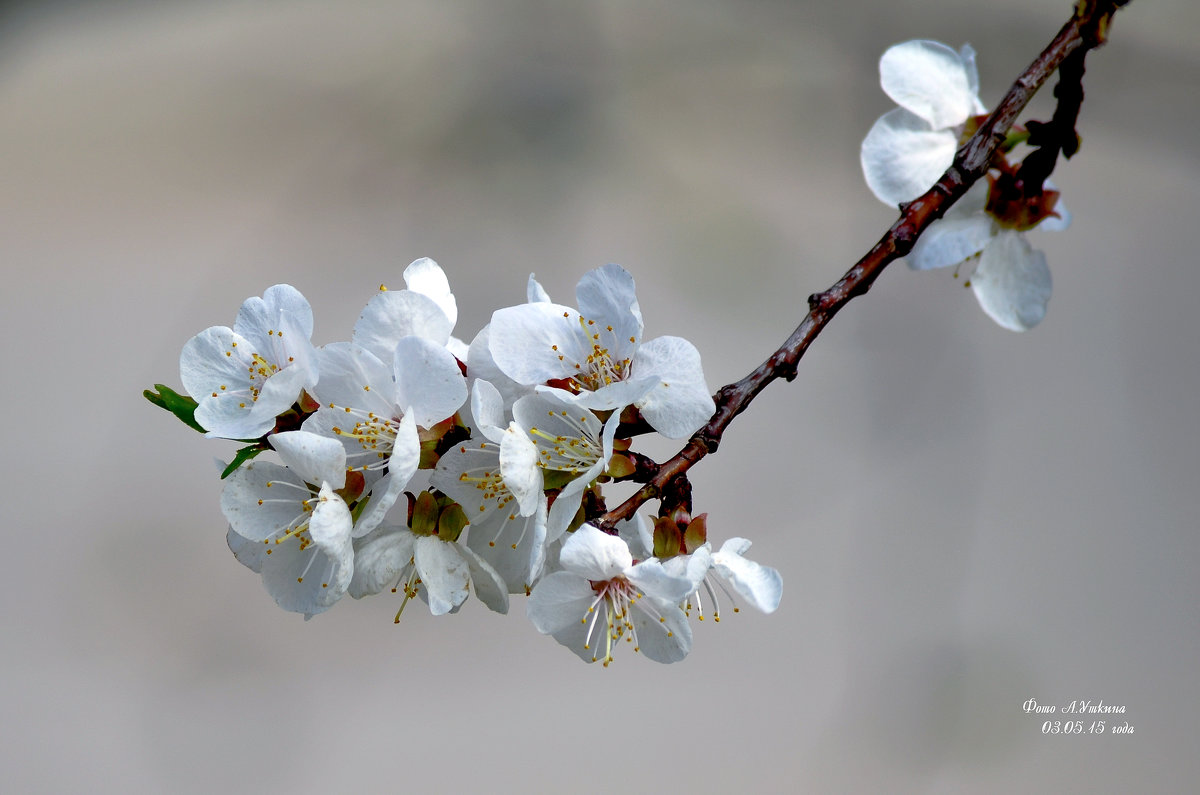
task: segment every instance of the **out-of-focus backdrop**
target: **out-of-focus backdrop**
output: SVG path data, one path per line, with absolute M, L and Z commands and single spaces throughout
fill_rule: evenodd
M 498 307 L 521 301 L 530 271 L 564 301 L 586 269 L 616 261 L 634 272 L 649 335 L 679 334 L 698 345 L 713 389 L 751 370 L 795 326 L 809 293 L 832 284 L 894 218 L 861 182 L 858 142 L 890 103 L 877 86 L 876 59 L 889 44 L 915 37 L 974 44 L 989 105 L 1069 15 L 1069 1 L 558 2 L 399 2 L 9 2 L 0 11 L 0 250 L 3 256 L 4 534 L 0 762 L 6 792 L 421 792 L 1186 791 L 1198 778 L 1200 612 L 1200 322 L 1198 113 L 1200 7 L 1188 0 L 1138 0 L 1116 18 L 1111 44 L 1089 57 L 1080 154 L 1054 175 L 1076 220 L 1067 233 L 1033 233 L 1054 271 L 1055 291 L 1045 323 L 1023 336 L 993 326 L 953 275 L 892 268 L 818 339 L 794 383 L 773 385 L 731 428 L 719 453 L 693 470 L 696 500 L 716 538 L 751 536 L 754 557 L 784 573 L 784 602 L 773 617 L 747 611 L 699 628 L 687 661 L 664 667 L 624 652 L 608 670 L 586 666 L 526 622 L 522 600 L 502 619 L 472 601 L 459 616 L 434 620 L 417 604 L 393 627 L 394 599 L 348 600 L 310 622 L 282 612 L 226 550 L 214 460 L 235 445 L 201 438 L 139 396 L 154 381 L 177 386 L 180 346 L 204 326 L 231 323 L 241 300 L 279 281 L 296 285 L 315 306 L 318 344 L 346 338 L 366 298 L 418 256 L 434 256 L 449 273 L 461 310 L 457 333 L 469 339 Z M 1123 706 L 1128 735 L 1046 736 L 1023 702 L 1062 706 L 1078 698 Z

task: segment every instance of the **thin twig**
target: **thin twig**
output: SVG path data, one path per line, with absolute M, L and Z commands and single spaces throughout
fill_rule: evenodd
M 595 523 L 607 532 L 615 532 L 615 522 L 631 518 L 641 505 L 662 495 L 667 485 L 708 454 L 717 450 L 725 429 L 769 383 L 781 377 L 789 381 L 795 378 L 799 359 L 842 307 L 855 297 L 866 293 L 886 266 L 910 252 L 921 233 L 944 214 L 988 169 L 993 156 L 1029 100 L 1070 54 L 1078 50 L 1087 51 L 1104 43 L 1113 13 L 1130 0 L 1079 0 L 1074 14 L 1045 49 L 1018 78 L 988 118 L 956 154 L 952 165 L 927 193 L 900 207 L 900 216 L 877 244 L 828 290 L 809 296 L 809 311 L 790 337 L 765 361 L 740 381 L 724 386 L 716 394 L 716 412 L 676 455 L 662 464 L 648 483 L 617 507 L 604 514 Z

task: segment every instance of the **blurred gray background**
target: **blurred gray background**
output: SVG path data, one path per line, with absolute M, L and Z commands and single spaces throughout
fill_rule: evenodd
M 3 384 L 13 416 L 3 449 L 6 506 L 0 765 L 9 792 L 675 792 L 1183 792 L 1197 782 L 1200 456 L 1197 233 L 1200 169 L 1197 149 L 1200 7 L 1188 0 L 1139 0 L 1117 17 L 1111 44 L 1089 58 L 1080 154 L 1054 175 L 1076 220 L 1065 234 L 1033 233 L 1054 271 L 1055 291 L 1045 323 L 1023 336 L 995 327 L 951 274 L 892 268 L 818 339 L 794 383 L 773 385 L 731 428 L 719 453 L 693 471 L 698 510 L 709 511 L 713 537 L 751 536 L 753 557 L 784 572 L 784 602 L 773 617 L 744 612 L 698 627 L 691 657 L 670 667 L 623 653 L 609 670 L 587 666 L 527 624 L 521 599 L 504 619 L 471 602 L 459 616 L 435 621 L 418 606 L 393 627 L 393 599 L 349 600 L 310 622 L 282 612 L 226 550 L 213 463 L 235 445 L 203 439 L 139 397 L 156 380 L 178 387 L 178 350 L 200 328 L 231 323 L 241 300 L 283 280 L 300 288 L 315 306 L 318 344 L 346 338 L 366 298 L 418 256 L 434 256 L 449 273 L 461 310 L 457 333 L 469 339 L 497 307 L 521 301 L 530 271 L 564 302 L 586 269 L 617 261 L 635 274 L 649 335 L 680 334 L 698 345 L 713 389 L 754 368 L 798 322 L 807 294 L 832 284 L 894 218 L 861 182 L 858 142 L 890 103 L 877 86 L 876 59 L 890 43 L 921 36 L 978 49 L 984 102 L 991 105 L 1070 13 L 1069 1 L 581 2 L 403 2 L 32 3 L 0 8 L 0 243 L 3 253 Z M 1026 699 L 1059 706 L 1079 698 L 1126 706 L 1132 736 L 1045 736 Z

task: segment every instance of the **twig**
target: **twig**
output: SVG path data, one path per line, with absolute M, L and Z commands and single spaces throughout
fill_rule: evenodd
M 977 132 L 959 149 L 949 170 L 923 195 L 901 207 L 900 216 L 877 244 L 828 290 L 808 297 L 809 311 L 790 337 L 765 361 L 740 381 L 722 387 L 716 394 L 716 411 L 708 423 L 693 435 L 677 454 L 662 464 L 648 483 L 617 507 L 602 515 L 595 523 L 607 532 L 615 533 L 615 523 L 629 518 L 647 501 L 660 497 L 669 483 L 679 477 L 706 455 L 716 451 L 726 428 L 768 384 L 780 377 L 790 381 L 795 378 L 799 361 L 813 341 L 843 306 L 855 297 L 866 293 L 886 266 L 910 252 L 921 233 L 944 214 L 987 171 L 997 148 L 1031 98 L 1070 54 L 1096 48 L 1106 40 L 1108 27 L 1116 10 L 1130 0 L 1079 0 L 1074 14 L 1045 49 L 1019 77 Z

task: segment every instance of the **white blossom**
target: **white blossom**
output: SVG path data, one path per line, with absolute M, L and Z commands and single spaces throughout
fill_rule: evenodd
M 382 525 L 356 543 L 353 581 L 349 584 L 349 593 L 356 599 L 388 589 L 405 593 L 400 612 L 410 598 L 418 596 L 427 603 L 433 616 L 457 612 L 473 587 L 477 597 L 495 612 L 506 613 L 508 608 L 508 592 L 502 578 L 489 564 L 467 547 L 455 541 L 447 541 L 432 535 L 421 535 L 406 527 Z
M 618 536 L 609 535 L 586 523 L 566 539 L 557 560 L 562 569 L 546 575 L 533 587 L 526 613 L 538 631 L 551 636 L 587 662 L 603 661 L 606 666 L 612 661 L 614 648 L 624 638 L 632 647 L 654 661 L 666 663 L 682 660 L 691 649 L 692 632 L 679 603 L 693 586 L 687 578 L 669 575 L 655 558 L 635 563 L 626 542 Z
M 861 159 L 866 183 L 880 200 L 894 207 L 924 194 L 952 164 L 967 119 L 985 111 L 977 95 L 978 81 L 974 51 L 966 44 L 959 53 L 939 42 L 916 40 L 889 47 L 880 60 L 881 83 L 885 93 L 901 106 L 879 118 L 862 144 Z M 911 268 L 920 270 L 961 265 L 979 257 L 970 284 L 981 307 L 989 317 L 1007 330 L 1022 331 L 1031 328 L 1043 319 L 1052 290 L 1051 276 L 1043 254 L 1033 249 L 1012 221 L 996 218 L 987 210 L 990 180 L 980 180 L 941 217 L 925 230 L 906 259 Z M 1070 216 L 1061 204 L 1054 204 L 1054 213 L 1036 222 L 1035 227 L 1050 230 L 1066 229 Z
M 559 491 L 548 513 L 547 526 L 547 541 L 554 541 L 567 529 L 582 503 L 584 492 L 604 471 L 612 457 L 615 433 L 619 423 L 619 414 L 615 412 L 603 423 L 591 411 L 566 401 L 560 389 L 524 396 L 513 406 L 514 424 L 530 438 L 536 450 L 536 465 L 570 479 Z
M 875 123 L 862 144 L 861 163 L 868 186 L 882 202 L 895 206 L 918 197 L 930 188 L 952 163 L 964 125 L 970 116 L 984 113 L 984 108 L 978 97 L 978 79 L 974 50 L 966 44 L 959 53 L 936 41 L 917 40 L 895 45 L 888 49 L 880 59 L 879 70 L 883 89 L 900 107 L 885 114 Z
M 708 420 L 715 408 L 703 375 L 699 353 L 691 343 L 681 338 L 665 336 L 642 343 L 643 323 L 632 277 L 618 265 L 608 265 L 585 274 L 577 286 L 578 310 L 546 301 L 546 293 L 531 276 L 529 294 L 536 301 L 495 311 L 487 333 L 487 355 L 481 353 L 470 361 L 484 373 L 491 365 L 519 385 L 550 384 L 571 394 L 566 399 L 585 409 L 618 412 L 629 404 L 637 407 L 650 425 L 669 438 L 686 438 Z
M 242 304 L 233 327 L 213 326 L 199 333 L 185 344 L 180 359 L 180 375 L 183 386 L 197 403 L 195 418 L 211 438 L 256 439 L 275 427 L 277 416 L 295 403 L 302 389 L 311 389 L 319 378 L 312 341 L 313 315 L 307 300 L 291 285 L 281 284 L 267 289 L 262 298 L 250 297 Z
M 222 494 L 222 510 L 231 527 L 227 540 L 238 560 L 262 575 L 264 586 L 282 608 L 310 616 L 332 607 L 346 592 L 353 574 L 352 519 L 347 505 L 333 490 L 343 487 L 346 475 L 344 450 L 339 442 L 302 431 L 274 434 L 269 438 L 286 466 L 258 460 L 244 464 L 229 476 Z
M 547 504 L 536 446 L 514 422 L 501 428 L 504 419 L 501 395 L 488 381 L 475 381 L 471 401 L 475 432 L 472 439 L 449 450 L 440 458 L 430 484 L 461 504 L 470 524 L 466 544 L 493 567 L 506 582 L 510 593 L 525 593 L 541 572 L 546 536 Z
M 452 416 L 467 399 L 466 383 L 455 357 L 441 344 L 419 336 L 406 336 L 397 341 L 386 364 L 371 351 L 354 343 L 336 343 L 324 346 L 318 354 L 324 376 L 316 394 L 322 406 L 303 426 L 305 430 L 340 439 L 346 445 L 348 466 L 357 470 L 387 471 L 371 488 L 368 504 L 355 525 L 356 538 L 377 527 L 419 467 L 420 457 L 419 427 L 428 428 Z

